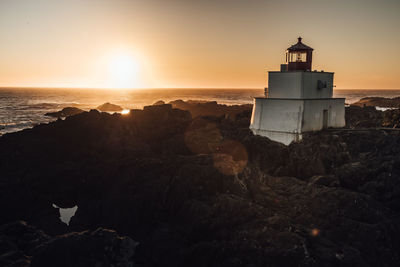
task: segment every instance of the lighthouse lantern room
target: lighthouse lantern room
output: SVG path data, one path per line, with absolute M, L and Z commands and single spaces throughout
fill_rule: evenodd
M 287 145 L 294 141 L 298 141 L 302 139 L 302 133 L 312 131 L 317 131 L 326 128 L 332 128 L 343 127 L 345 124 L 344 114 L 345 110 L 344 104 L 345 98 L 333 98 L 333 72 L 316 71 L 312 71 L 312 56 L 313 48 L 302 43 L 302 39 L 300 36 L 297 43 L 289 47 L 286 52 L 286 64 L 281 64 L 281 71 L 268 71 L 268 96 L 255 98 L 254 102 L 251 122 L 250 127 L 254 134 L 265 136 L 271 139 Z
M 286 54 L 286 62 L 288 69 L 288 71 L 311 71 L 312 65 L 312 56 L 313 48 L 310 47 L 302 43 L 302 38 L 298 36 L 298 42 L 287 49 Z

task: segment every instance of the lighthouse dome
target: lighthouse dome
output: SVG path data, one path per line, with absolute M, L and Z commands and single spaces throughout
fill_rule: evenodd
M 295 44 L 289 47 L 287 50 L 292 52 L 295 51 L 310 51 L 314 50 L 314 49 L 302 43 L 302 38 L 300 37 L 298 37 L 298 42 Z

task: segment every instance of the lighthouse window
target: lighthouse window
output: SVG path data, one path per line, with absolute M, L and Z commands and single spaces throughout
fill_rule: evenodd
M 289 59 L 290 61 L 288 62 L 306 62 L 306 53 L 298 52 L 294 52 L 289 54 Z

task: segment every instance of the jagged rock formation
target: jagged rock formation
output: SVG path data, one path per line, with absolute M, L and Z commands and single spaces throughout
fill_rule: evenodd
M 196 116 L 186 111 L 174 109 L 172 105 L 147 106 L 142 110 L 133 110 L 127 115 L 100 113 L 94 110 L 44 125 L 0 137 L 0 208 L 3 212 L 0 220 L 2 224 L 22 219 L 52 235 L 63 234 L 73 231 L 95 230 L 99 227 L 113 229 L 139 243 L 134 258 L 135 262 L 150 262 L 151 266 L 394 266 L 400 261 L 400 132 L 377 130 L 343 131 L 310 133 L 302 142 L 286 146 L 252 134 L 248 128 L 250 115 L 247 111 L 232 116 L 218 115 Z M 60 207 L 79 207 L 69 226 L 60 222 L 52 203 Z M 369 116 L 358 114 L 361 118 Z
M 216 101 L 196 101 L 190 100 L 186 101 L 180 100 L 176 100 L 168 103 L 174 108 L 191 111 L 190 112 L 194 118 L 200 116 L 209 116 L 207 115 L 216 116 L 224 116 L 234 118 L 239 114 L 244 112 L 249 115 L 251 115 L 252 105 L 248 104 L 244 105 L 234 105 L 230 106 L 218 104 Z

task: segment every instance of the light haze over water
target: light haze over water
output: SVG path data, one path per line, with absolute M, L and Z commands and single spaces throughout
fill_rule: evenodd
M 87 110 L 95 108 L 103 103 L 108 102 L 119 105 L 125 109 L 142 108 L 146 105 L 150 105 L 159 100 L 167 102 L 178 99 L 187 100 L 199 100 L 216 101 L 221 104 L 233 105 L 238 104 L 251 104 L 253 101 L 253 97 L 263 96 L 264 89 L 148 89 L 126 90 L 82 89 L 48 88 L 0 88 L 0 135 L 6 133 L 13 132 L 32 127 L 37 124 L 42 123 L 46 123 L 55 120 L 55 118 L 44 116 L 45 113 L 57 111 L 65 107 L 72 106 Z M 334 97 L 342 97 L 346 98 L 346 103 L 353 103 L 364 97 L 370 96 L 393 97 L 400 96 L 400 90 L 334 90 Z

